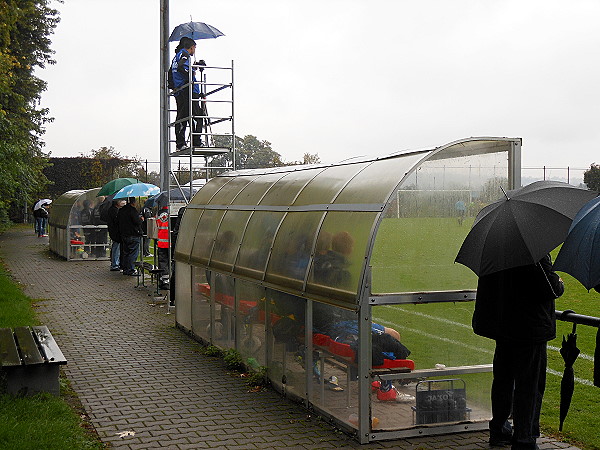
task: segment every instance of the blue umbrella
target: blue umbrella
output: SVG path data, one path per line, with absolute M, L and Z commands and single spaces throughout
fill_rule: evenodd
M 187 23 L 181 24 L 175 27 L 168 40 L 170 42 L 182 40 L 180 38 L 187 37 L 193 39 L 209 39 L 225 35 L 220 31 L 211 25 L 201 22 L 189 22 Z
M 146 197 L 154 195 L 160 193 L 160 188 L 152 184 L 146 183 L 137 183 L 126 186 L 121 189 L 115 194 L 114 199 L 133 197 Z
M 600 196 L 588 202 L 579 210 L 572 223 L 565 241 L 558 255 L 554 266 L 555 270 L 565 272 L 576 278 L 587 290 L 600 285 Z

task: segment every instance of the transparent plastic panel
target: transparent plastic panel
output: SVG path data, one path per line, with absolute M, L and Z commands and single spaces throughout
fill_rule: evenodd
M 270 347 L 268 364 L 269 370 L 269 377 L 276 389 L 295 398 L 306 399 L 306 370 L 304 362 L 305 356 L 304 344 L 305 340 L 305 319 L 306 303 L 304 299 L 284 293 L 267 289 L 267 299 L 270 321 L 268 328 L 268 340 Z
M 446 290 L 475 289 L 477 280 L 472 271 L 463 265 L 453 263 L 479 209 L 503 196 L 500 186 L 508 188 L 508 153 L 489 153 L 455 158 L 426 161 L 406 178 L 393 196 L 385 211 L 378 230 L 370 262 L 372 266 L 372 293 L 414 292 Z
M 266 279 L 271 282 L 284 286 L 288 286 L 297 289 L 302 289 L 310 262 L 312 249 L 317 229 L 324 212 L 293 212 L 287 214 L 276 236 L 271 257 L 268 264 Z
M 215 177 L 203 186 L 194 196 L 190 202 L 191 205 L 203 205 L 208 204 L 213 196 L 225 185 L 233 179 L 229 177 Z
M 191 285 L 192 279 L 192 267 L 186 264 L 181 263 L 177 263 L 175 267 L 175 301 L 176 307 L 175 311 L 176 317 L 176 322 L 188 331 L 192 331 L 191 303 L 192 297 Z
M 204 212 L 200 218 L 196 232 L 192 249 L 190 260 L 193 264 L 204 265 L 208 265 L 210 257 L 215 241 L 219 225 L 226 210 L 204 210 Z
M 302 191 L 293 205 L 330 204 L 347 182 L 369 163 L 356 164 L 330 167 L 329 167 L 318 173 Z
M 352 179 L 336 199 L 334 203 L 343 204 L 347 204 L 351 203 L 358 204 L 385 203 L 389 195 L 407 171 L 409 171 L 424 155 L 420 154 L 418 155 L 410 155 L 374 161 Z
M 355 212 L 329 212 L 326 216 L 318 235 L 314 253 L 314 259 L 311 267 L 307 291 L 327 297 L 332 297 L 355 304 L 362 270 L 364 265 L 366 250 L 377 213 Z
M 210 331 L 212 334 L 212 340 L 213 344 L 223 349 L 235 348 L 235 328 L 236 324 L 235 305 L 235 281 L 233 277 L 216 272 L 210 272 L 215 279 L 211 281 L 210 290 L 215 289 L 214 298 L 213 323 Z
M 51 225 L 66 228 L 70 217 L 71 209 L 81 195 L 86 192 L 82 190 L 75 190 L 64 193 L 50 205 L 48 224 Z
M 233 205 L 257 205 L 266 193 L 273 185 L 276 182 L 284 175 L 282 174 L 266 174 L 255 178 L 240 192 L 232 202 Z
M 175 260 L 187 263 L 189 263 L 189 261 L 196 235 L 196 232 L 199 220 L 204 210 L 187 207 L 185 211 L 181 222 L 174 255 Z
M 210 286 L 206 277 L 207 273 L 206 268 L 196 266 L 192 268 L 192 302 L 191 306 L 192 324 L 192 330 L 193 334 L 208 343 L 211 343 L 211 314 L 210 291 Z
M 236 296 L 238 299 L 238 307 L 236 324 L 237 328 L 236 332 L 238 349 L 246 365 L 255 371 L 259 371 L 261 366 L 266 366 L 266 351 L 267 347 L 266 330 L 266 292 L 264 288 L 257 284 L 237 280 L 236 285 Z
M 357 426 L 358 402 L 358 376 L 356 355 L 358 350 L 358 342 L 357 317 L 354 312 L 317 302 L 313 302 L 313 356 L 311 402 L 340 420 L 352 426 Z
M 268 258 L 270 254 L 276 230 L 284 216 L 284 212 L 254 211 L 251 217 L 244 235 L 237 262 L 236 263 L 235 272 L 260 280 L 263 279 Z
M 239 250 L 242 237 L 247 221 L 251 214 L 251 211 L 238 211 L 230 210 L 225 213 L 217 234 L 215 244 L 211 255 L 210 266 L 224 270 L 231 271 Z
M 211 199 L 209 203 L 213 205 L 229 205 L 244 188 L 256 178 L 256 176 L 240 176 L 231 179 L 223 188 L 217 191 Z M 206 184 L 209 185 L 210 183 Z
M 96 225 L 93 216 L 94 211 L 104 199 L 104 197 L 95 197 L 100 188 L 84 191 L 80 191 L 81 193 L 72 205 L 69 215 L 69 223 L 70 259 L 106 259 L 106 251 L 108 236 L 106 225 Z
M 466 420 L 477 421 L 488 421 L 491 417 L 490 395 L 492 374 L 487 368 L 471 374 L 466 373 L 468 366 L 491 364 L 493 359 L 494 342 L 474 334 L 470 325 L 474 302 L 458 303 L 438 303 L 382 306 L 372 307 L 373 335 L 373 365 L 382 362 L 384 368 L 396 366 L 409 368 L 409 372 L 401 374 L 395 379 L 383 382 L 374 370 L 373 376 L 376 386 L 371 395 L 372 412 L 380 430 L 397 430 L 421 424 L 454 423 Z M 390 414 L 390 406 L 394 406 L 395 414 Z M 407 357 L 402 357 L 406 350 L 411 351 Z M 382 335 L 376 337 L 377 328 Z
M 323 169 L 309 169 L 305 170 L 300 170 L 288 173 L 277 181 L 276 188 L 269 190 L 269 191 L 261 202 L 261 205 L 268 205 L 287 206 L 293 204 L 294 200 L 302 188 L 318 174 Z

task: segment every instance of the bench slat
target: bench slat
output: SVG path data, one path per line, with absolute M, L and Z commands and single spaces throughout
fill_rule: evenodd
M 45 354 L 48 363 L 61 364 L 66 364 L 67 361 L 50 332 L 46 326 L 32 326 L 33 331 L 36 336 L 37 340 Z
M 40 353 L 36 343 L 29 328 L 27 327 L 15 327 L 14 333 L 21 351 L 24 365 L 42 364 L 45 362 L 43 357 Z
M 9 328 L 0 328 L 0 366 L 4 366 L 8 367 L 13 366 L 20 366 L 21 362 L 12 330 Z

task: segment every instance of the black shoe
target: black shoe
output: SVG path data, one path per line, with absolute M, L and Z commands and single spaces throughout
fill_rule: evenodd
M 186 144 L 184 143 L 182 144 L 176 144 L 176 150 L 178 151 L 182 150 L 186 148 Z
M 133 271 L 131 272 L 123 272 L 124 275 L 131 276 L 138 276 L 138 272 L 137 271 Z
M 120 271 L 121 269 L 117 267 L 112 267 L 111 266 L 110 271 Z
M 499 436 L 490 436 L 489 441 L 489 446 L 492 447 L 506 447 L 511 445 L 512 437 L 507 435 L 501 435 Z

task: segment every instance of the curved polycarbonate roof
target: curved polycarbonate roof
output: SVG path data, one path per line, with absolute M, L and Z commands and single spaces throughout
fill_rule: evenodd
M 520 139 L 500 138 L 470 138 L 433 148 L 400 152 L 380 158 L 357 158 L 329 165 L 294 166 L 229 172 L 212 179 L 193 197 L 182 219 L 175 255 L 177 261 L 226 273 L 242 278 L 258 281 L 269 287 L 354 308 L 367 281 L 374 248 L 391 248 L 385 242 L 395 236 L 385 222 L 389 217 L 395 226 L 413 224 L 426 212 L 425 224 L 431 222 L 427 217 L 442 217 L 456 195 L 480 195 L 489 180 L 509 178 L 509 154 L 516 147 L 520 148 Z M 411 281 L 403 280 L 404 285 L 395 286 L 393 282 L 381 283 L 381 292 L 406 292 L 412 290 Z M 383 221 L 387 235 L 383 241 L 375 238 Z M 380 261 L 383 273 L 387 270 L 393 272 L 392 267 Z M 412 197 L 405 203 L 408 190 Z
M 49 216 L 49 225 L 64 228 L 70 224 L 74 212 L 82 205 L 84 200 L 88 200 L 92 208 L 101 200 L 95 196 L 99 192 L 100 188 L 95 188 L 88 190 L 72 190 L 65 193 L 52 203 L 52 207 Z

